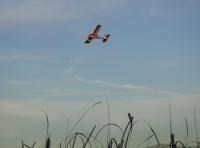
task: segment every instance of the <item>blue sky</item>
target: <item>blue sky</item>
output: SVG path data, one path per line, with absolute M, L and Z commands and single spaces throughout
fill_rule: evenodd
M 70 106 L 78 106 L 74 112 L 77 118 L 86 107 L 96 101 L 104 101 L 109 98 L 111 105 L 113 102 L 113 118 L 120 122 L 128 112 L 134 112 L 139 117 L 151 120 L 154 127 L 158 127 L 158 131 L 165 126 L 166 131 L 168 131 L 168 125 L 164 125 L 158 122 L 162 119 L 168 121 L 167 106 L 162 113 L 157 110 L 162 110 L 169 98 L 171 98 L 174 106 L 175 124 L 179 125 L 187 114 L 191 118 L 191 113 L 194 105 L 197 105 L 197 110 L 199 114 L 200 80 L 199 78 L 200 72 L 199 66 L 200 62 L 200 21 L 199 17 L 200 13 L 200 2 L 197 0 L 131 0 L 103 0 L 99 1 L 95 0 L 76 1 L 70 0 L 42 0 L 28 1 L 20 0 L 16 1 L 12 0 L 1 0 L 0 5 L 0 117 L 4 121 L 0 128 L 3 132 L 0 133 L 0 146 L 9 147 L 19 144 L 22 138 L 27 137 L 26 141 L 31 141 L 32 135 L 41 125 L 42 116 L 40 111 L 45 110 L 52 115 L 52 122 L 65 125 L 61 119 L 66 118 L 73 118 L 68 112 L 74 109 Z M 95 40 L 89 45 L 84 44 L 84 40 L 83 35 L 89 32 L 97 24 L 102 24 L 102 28 L 99 34 L 110 33 L 111 37 L 105 44 Z M 35 129 L 30 129 L 30 131 L 25 133 L 20 130 L 25 123 L 27 127 L 33 124 L 27 121 L 27 118 L 36 122 Z M 160 134 L 164 142 L 167 140 L 167 134 L 161 132 Z M 119 104 L 123 104 L 123 111 L 119 110 Z M 59 127 L 53 131 L 60 135 Z M 102 117 L 105 111 L 99 108 L 98 113 L 102 111 L 101 115 Z M 7 123 L 11 121 L 16 122 L 15 126 L 11 123 Z M 115 118 L 115 113 L 122 115 Z M 176 130 L 181 134 L 181 128 Z M 13 126 L 12 131 L 8 128 Z M 16 134 L 21 136 L 16 138 Z M 106 104 L 102 105 L 104 109 Z M 92 122 L 94 120 L 91 115 Z M 42 138 L 42 133 L 39 132 Z

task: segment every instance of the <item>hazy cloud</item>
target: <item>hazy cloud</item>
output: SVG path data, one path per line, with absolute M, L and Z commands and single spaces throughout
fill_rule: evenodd
M 86 57 L 75 57 L 71 59 L 68 61 L 72 64 L 79 64 L 84 62 L 88 60 Z
M 26 60 L 40 60 L 47 59 L 47 57 L 48 56 L 39 54 L 23 53 L 1 53 L 0 56 L 0 61 L 11 61 Z
M 31 1 L 33 0 L 19 1 L 16 3 L 12 4 L 13 0 L 10 1 L 0 9 L 0 22 L 28 23 L 35 22 L 57 21 L 87 17 L 93 15 L 93 14 L 101 12 L 101 13 L 118 5 L 124 1 L 118 0 L 102 0 L 100 1 L 96 0 L 90 1 L 92 0 L 83 0 L 85 1 L 75 0 L 37 0 Z M 2 3 L 4 2 L 0 2 L 0 4 Z
M 82 77 L 76 77 L 75 79 L 80 82 L 90 84 L 96 85 L 104 87 L 108 87 L 119 90 L 124 91 L 136 92 L 147 93 L 161 94 L 166 95 L 178 95 L 182 94 L 180 92 L 164 90 L 157 88 L 155 88 L 147 86 L 144 86 L 140 85 L 142 86 L 131 84 L 122 84 L 110 82 L 109 81 L 97 80 L 86 79 Z
M 131 2 L 134 8 L 134 12 L 143 14 L 148 15 L 159 15 L 163 16 L 174 15 L 179 15 L 191 13 L 198 11 L 199 11 L 200 5 L 200 1 L 198 0 L 135 0 Z
M 86 97 L 93 97 L 99 95 L 105 94 L 105 92 L 97 91 L 86 91 L 82 90 L 81 92 L 81 90 L 77 90 L 71 91 L 73 90 L 68 91 L 70 90 L 58 89 L 46 89 L 48 90 L 44 90 L 43 93 L 48 94 L 48 96 L 57 97 L 61 96 L 70 97 L 74 97 L 72 96 L 79 97 L 83 97 L 81 98 Z
M 200 6 L 200 1 L 198 0 L 139 0 L 135 0 L 131 1 L 127 0 L 123 1 L 124 0 L 100 0 L 102 1 L 96 0 L 83 0 L 85 1 L 77 0 L 27 0 L 25 1 L 21 0 L 16 2 L 15 0 L 10 0 L 7 2 L 3 2 L 5 1 L 0 2 L 1 7 L 0 8 L 0 22 L 9 23 L 21 23 L 44 22 L 50 22 L 67 20 L 84 18 L 93 16 L 99 13 L 106 13 L 111 9 L 116 8 L 120 10 L 118 11 L 122 11 L 125 9 L 131 9 L 135 14 L 141 13 L 147 15 L 176 15 L 194 12 L 199 10 Z M 122 4 L 126 4 L 124 8 Z

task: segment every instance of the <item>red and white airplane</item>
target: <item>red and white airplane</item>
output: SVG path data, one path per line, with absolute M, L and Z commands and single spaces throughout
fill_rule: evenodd
M 101 25 L 97 24 L 99 25 L 96 25 L 96 26 L 92 32 L 86 35 L 87 40 L 86 38 L 85 43 L 88 44 L 94 39 L 101 39 L 103 43 L 104 42 L 105 42 L 109 39 L 110 35 L 111 34 L 106 34 L 103 36 L 99 36 L 98 34 L 101 28 Z

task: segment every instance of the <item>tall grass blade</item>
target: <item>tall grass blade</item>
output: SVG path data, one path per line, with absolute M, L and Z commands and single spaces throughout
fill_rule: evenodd
M 50 134 L 47 139 L 45 144 L 45 148 L 50 148 L 51 145 Z
M 45 111 L 41 111 L 45 114 L 47 126 L 46 131 L 46 137 L 45 139 L 46 141 L 49 134 L 49 122 L 47 114 Z
M 171 117 L 172 119 L 171 112 L 171 100 L 169 98 L 169 110 L 170 122 L 170 136 L 172 133 L 172 122 Z
M 108 126 L 113 126 L 118 128 L 121 132 L 123 135 L 123 131 L 122 128 L 118 125 L 114 123 L 109 123 L 111 124 L 106 124 L 99 130 L 94 138 L 96 141 L 96 139 L 103 129 Z
M 36 140 L 31 147 L 31 148 L 35 148 L 34 147 L 36 143 Z
M 197 124 L 196 113 L 196 109 L 194 105 L 194 118 L 195 128 L 196 138 L 197 144 L 197 148 L 198 148 L 198 135 Z
M 83 147 L 84 148 L 85 148 L 90 138 L 93 133 L 95 128 L 96 128 L 96 126 L 95 124 L 91 132 L 90 133 L 90 134 L 85 143 Z
M 86 111 L 83 113 L 79 119 L 75 124 L 70 132 L 70 136 L 74 130 L 80 122 L 88 112 L 89 110 L 98 104 L 102 102 L 97 102 L 88 107 Z
M 77 133 L 76 132 L 73 143 L 72 148 L 74 148 L 75 142 L 77 137 Z
M 188 122 L 186 117 L 185 119 L 186 131 L 186 138 L 183 140 L 187 142 L 188 140 L 189 135 Z
M 149 138 L 150 139 L 154 136 L 152 135 L 149 136 L 144 140 L 136 146 L 136 148 L 140 147 L 142 145 L 146 142 L 149 142 Z
M 24 148 L 24 143 L 22 139 L 22 148 Z
M 110 124 L 110 112 L 109 101 L 107 98 L 107 118 L 108 122 L 107 120 L 108 124 Z M 108 126 L 107 129 L 107 147 L 109 147 L 110 139 L 110 126 Z
M 68 137 L 69 124 L 69 120 L 68 118 L 67 123 L 66 135 L 64 143 L 64 144 L 66 148 L 66 144 Z

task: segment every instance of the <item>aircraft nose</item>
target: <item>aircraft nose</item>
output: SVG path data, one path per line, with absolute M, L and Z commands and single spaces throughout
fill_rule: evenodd
M 89 36 L 87 34 L 83 34 L 82 37 L 87 38 Z

